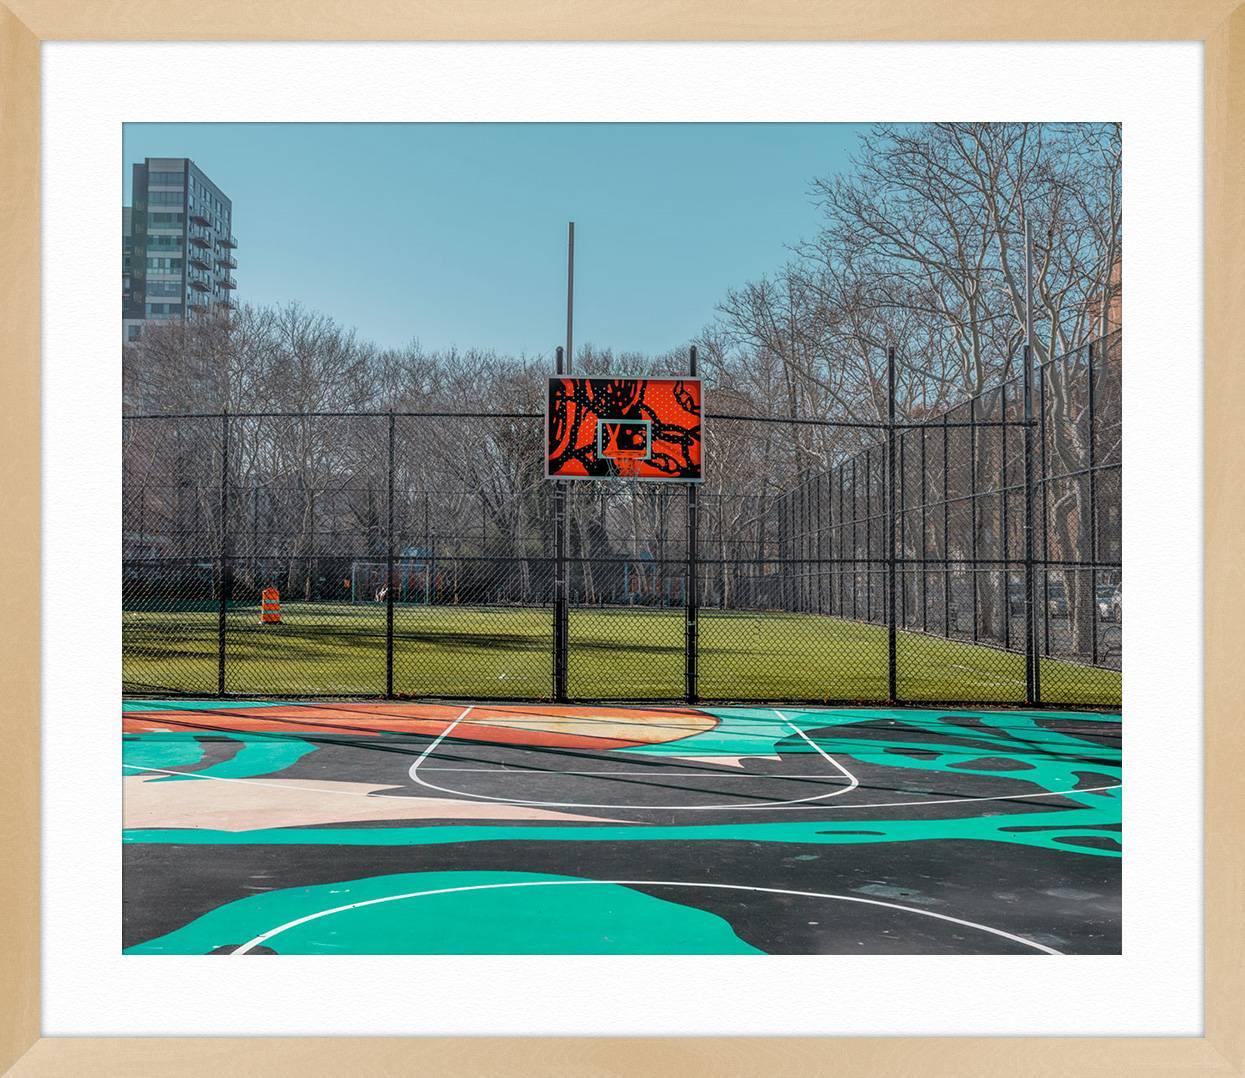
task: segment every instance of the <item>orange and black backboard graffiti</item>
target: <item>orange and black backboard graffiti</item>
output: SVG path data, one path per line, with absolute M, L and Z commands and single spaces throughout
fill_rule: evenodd
M 702 480 L 701 384 L 698 378 L 606 378 L 554 376 L 549 379 L 546 418 L 546 476 L 552 478 L 625 478 L 695 482 Z

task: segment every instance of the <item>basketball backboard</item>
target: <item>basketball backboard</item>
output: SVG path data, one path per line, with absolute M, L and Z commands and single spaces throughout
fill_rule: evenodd
M 546 477 L 567 479 L 624 478 L 698 483 L 702 478 L 701 382 L 695 377 L 638 378 L 554 376 L 549 378 L 546 408 Z

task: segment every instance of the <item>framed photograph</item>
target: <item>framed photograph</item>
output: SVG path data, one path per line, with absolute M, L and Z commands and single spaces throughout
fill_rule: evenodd
M 282 2 L 201 12 L 127 4 L 103 14 L 56 3 L 0 6 L 5 423 L 0 432 L 11 564 L 6 611 L 5 951 L 3 1064 L 15 1074 L 395 1071 L 414 1068 L 493 1074 L 821 1073 L 1038 1074 L 1245 1073 L 1235 762 L 1243 747 L 1227 670 L 1242 642 L 1232 586 L 1241 512 L 1235 355 L 1245 14 L 1231 3 L 1117 3 L 1071 13 L 947 0 L 895 15 L 799 5 L 395 11 L 380 5 L 313 17 Z

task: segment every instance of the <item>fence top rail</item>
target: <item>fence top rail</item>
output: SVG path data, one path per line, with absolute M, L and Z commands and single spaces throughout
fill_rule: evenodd
M 543 412 L 494 412 L 457 410 L 452 412 L 447 411 L 235 411 L 123 414 L 122 420 L 205 419 L 242 419 L 265 418 L 306 419 L 317 418 L 441 418 L 452 419 L 469 418 L 544 419 Z
M 519 412 L 461 411 L 283 411 L 143 413 L 122 415 L 123 421 L 252 419 L 298 419 L 343 418 L 374 419 L 395 418 L 544 420 L 544 412 Z M 706 412 L 704 418 L 709 420 L 748 422 L 781 425 L 801 425 L 882 431 L 892 427 L 896 429 L 917 429 L 930 426 L 931 420 L 896 421 L 893 425 L 884 420 L 866 421 Z M 1036 424 L 1036 420 L 931 421 L 938 426 L 963 427 L 1016 427 Z
M 544 412 L 513 411 L 509 412 L 456 410 L 450 411 L 236 411 L 125 414 L 122 420 L 221 419 L 227 418 L 236 419 L 273 418 L 290 419 L 339 418 L 379 419 L 383 418 L 482 419 L 515 419 L 544 420 Z M 782 424 L 799 424 L 869 429 L 873 430 L 886 429 L 886 421 L 862 421 L 796 417 L 753 415 L 707 412 L 705 419 Z

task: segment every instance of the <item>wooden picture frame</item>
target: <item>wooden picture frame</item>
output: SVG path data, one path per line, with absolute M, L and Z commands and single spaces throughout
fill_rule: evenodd
M 690 0 L 665 6 L 608 2 L 459 4 L 440 0 L 408 5 L 379 0 L 310 8 L 293 0 L 219 0 L 207 10 L 180 0 L 128 0 L 106 5 L 55 0 L 8 0 L 0 5 L 0 305 L 5 331 L 0 340 L 0 492 L 10 573 L 2 591 L 5 778 L 0 795 L 0 908 L 0 1067 L 17 1075 L 195 1074 L 231 1070 L 249 1074 L 403 1073 L 637 1075 L 853 1073 L 981 1076 L 1245 1073 L 1245 935 L 1241 917 L 1245 854 L 1238 832 L 1245 805 L 1239 774 L 1245 739 L 1234 675 L 1245 643 L 1240 612 L 1241 534 L 1245 533 L 1245 441 L 1239 433 L 1245 381 L 1235 329 L 1245 314 L 1245 184 L 1245 4 L 1232 0 L 1105 0 L 1090 5 L 1058 0 L 923 0 L 915 4 L 862 4 L 831 0 Z M 714 1038 L 45 1038 L 40 1033 L 39 623 L 40 619 L 40 44 L 45 41 L 208 40 L 836 40 L 842 41 L 1195 40 L 1205 49 L 1205 744 L 1205 1034 L 1199 1038 L 845 1038 L 718 1039 Z

